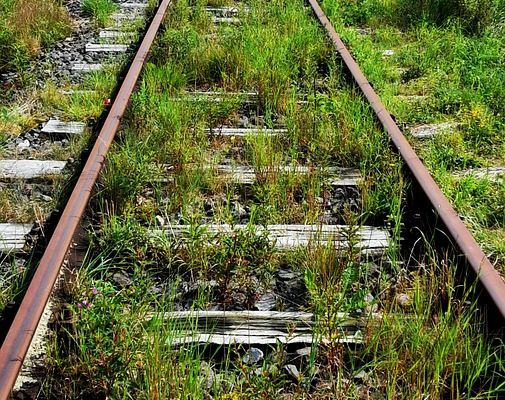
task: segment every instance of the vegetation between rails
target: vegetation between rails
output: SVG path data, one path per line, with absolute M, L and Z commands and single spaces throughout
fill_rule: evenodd
M 214 26 L 202 3 L 176 2 L 132 101 L 131 110 L 104 170 L 90 218 L 102 225 L 90 234 L 93 242 L 85 267 L 74 273 L 59 328 L 50 349 L 45 393 L 48 398 L 233 398 L 493 398 L 501 393 L 502 347 L 490 345 L 473 300 L 473 288 L 461 288 L 455 280 L 452 262 L 429 255 L 419 260 L 402 260 L 398 246 L 403 198 L 408 188 L 398 158 L 391 153 L 386 135 L 378 128 L 370 110 L 353 86 L 348 84 L 324 34 L 302 1 L 252 1 L 250 11 L 240 10 L 240 26 Z M 300 373 L 294 377 L 285 371 L 291 350 L 280 344 L 268 350 L 262 362 L 253 366 L 244 361 L 244 349 L 237 346 L 223 352 L 208 346 L 174 344 L 188 328 L 160 316 L 172 310 L 253 309 L 259 296 L 276 292 L 275 310 L 311 311 L 315 316 L 316 339 L 303 360 L 296 361 Z M 349 247 L 314 241 L 308 247 L 279 252 L 265 234 L 258 234 L 258 226 L 279 223 L 346 223 Z M 336 199 L 325 170 L 334 166 L 359 168 L 362 175 L 358 195 L 326 208 L 327 201 Z M 393 239 L 386 256 L 365 255 L 356 247 L 359 228 L 366 224 L 378 224 L 388 223 Z M 253 167 L 256 181 L 246 186 L 216 172 L 218 164 Z M 212 135 L 206 130 L 239 124 L 261 127 L 264 133 L 243 138 Z M 338 343 L 346 334 L 341 311 L 366 321 L 357 334 L 359 345 Z M 247 228 L 224 235 L 211 234 L 203 225 L 209 223 L 247 224 Z M 188 99 L 187 90 L 217 90 L 223 93 L 220 101 Z M 308 166 L 308 175 L 280 171 L 279 165 Z M 244 95 L 228 95 L 224 92 L 254 92 L 258 95 L 252 107 Z M 288 288 L 279 278 L 281 270 L 295 277 Z M 188 226 L 180 236 L 171 235 L 171 227 L 180 223 Z M 277 136 L 268 135 L 265 128 L 285 128 L 288 132 Z

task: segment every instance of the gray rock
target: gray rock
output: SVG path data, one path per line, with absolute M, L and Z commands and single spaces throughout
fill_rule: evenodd
M 245 208 L 237 201 L 233 202 L 233 210 L 235 215 L 239 217 L 242 217 L 247 215 L 247 212 Z
M 306 347 L 296 350 L 296 354 L 301 357 L 309 357 L 312 351 L 312 348 L 310 347 Z
M 200 369 L 201 373 L 200 375 L 203 379 L 203 385 L 208 389 L 210 389 L 213 385 L 215 381 L 216 377 L 212 367 L 205 361 L 202 361 L 200 365 Z
M 291 270 L 284 269 L 280 269 L 277 274 L 280 279 L 285 280 L 290 280 L 294 279 L 298 277 L 298 274 L 294 272 Z
M 247 128 L 249 125 L 249 118 L 246 116 L 244 115 L 240 117 L 239 122 L 239 126 L 245 128 Z
M 374 301 L 374 296 L 370 293 L 369 293 L 365 295 L 364 298 L 365 303 L 370 304 Z
M 245 364 L 250 365 L 256 364 L 261 361 L 262 361 L 264 357 L 264 353 L 259 349 L 254 347 L 249 348 L 246 353 L 243 357 L 242 360 Z
M 396 295 L 396 301 L 398 305 L 402 307 L 406 307 L 410 305 L 411 301 L 410 296 L 404 293 L 400 293 Z
M 268 292 L 264 294 L 256 301 L 255 306 L 259 311 L 269 311 L 274 309 L 276 305 L 276 295 L 272 292 Z
M 290 377 L 294 378 L 297 381 L 301 380 L 300 379 L 300 373 L 297 368 L 294 364 L 288 364 L 284 366 L 284 369 Z
M 364 297 L 364 301 L 366 305 L 365 308 L 365 313 L 374 313 L 378 311 L 378 306 L 376 302 L 375 304 L 375 299 L 373 295 L 369 293 Z
M 41 193 L 39 193 L 35 196 L 39 199 L 46 202 L 51 202 L 52 200 L 53 199 L 49 196 L 45 195 Z
M 30 147 L 30 141 L 26 139 L 24 140 L 23 140 L 17 144 L 17 148 L 20 150 L 26 149 Z
M 360 371 L 353 376 L 354 379 L 362 381 L 366 379 L 367 375 L 367 374 L 364 370 Z
M 159 215 L 156 215 L 155 219 L 157 224 L 158 225 L 160 226 L 164 226 L 165 225 L 165 221 L 163 217 Z
M 359 35 L 365 36 L 369 36 L 372 32 L 373 31 L 369 28 L 357 28 L 356 31 Z
M 151 294 L 155 295 L 159 295 L 163 294 L 164 291 L 162 287 L 158 286 L 153 286 L 149 289 Z
M 130 278 L 128 274 L 122 271 L 121 271 L 114 273 L 112 278 L 115 283 L 121 287 L 125 287 L 130 286 L 133 282 L 131 278 Z

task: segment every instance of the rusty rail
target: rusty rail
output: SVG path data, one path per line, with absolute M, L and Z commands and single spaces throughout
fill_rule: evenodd
M 317 17 L 326 30 L 336 49 L 380 121 L 415 179 L 430 201 L 434 209 L 442 220 L 454 241 L 458 246 L 475 272 L 478 278 L 493 301 L 503 318 L 505 318 L 505 284 L 500 276 L 460 218 L 413 149 L 385 107 L 334 28 L 316 0 L 308 0 Z
M 97 139 L 46 249 L 31 282 L 21 303 L 18 311 L 0 350 L 0 400 L 8 399 L 14 385 L 44 309 L 48 301 L 62 264 L 65 259 L 74 233 L 83 215 L 96 181 L 104 163 L 106 155 L 114 138 L 152 44 L 162 23 L 171 0 L 162 0 L 153 18 L 138 50 L 131 64 Z

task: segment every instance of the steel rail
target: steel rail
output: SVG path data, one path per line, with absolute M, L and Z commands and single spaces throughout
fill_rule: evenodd
M 0 350 L 0 400 L 8 400 L 14 385 L 44 309 L 48 301 L 62 265 L 66 257 L 73 236 L 86 208 L 94 186 L 121 121 L 136 83 L 154 40 L 172 0 L 162 0 L 153 18 L 123 82 L 78 180 L 46 249 Z
M 505 283 L 484 253 L 472 235 L 462 221 L 409 143 L 385 107 L 347 48 L 335 30 L 333 26 L 316 0 L 308 0 L 315 14 L 326 30 L 336 49 L 380 121 L 415 179 L 430 201 L 435 210 L 445 225 L 452 238 L 464 255 L 476 274 L 478 278 L 496 306 L 502 317 L 505 318 Z

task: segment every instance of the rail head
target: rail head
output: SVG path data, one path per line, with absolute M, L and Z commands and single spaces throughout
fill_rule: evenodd
M 315 14 L 325 29 L 328 35 L 353 78 L 372 108 L 381 123 L 418 184 L 426 195 L 447 229 L 452 238 L 457 245 L 472 268 L 503 318 L 505 319 L 505 283 L 484 253 L 473 236 L 458 215 L 412 147 L 399 128 L 353 57 L 339 36 L 328 18 L 316 0 L 308 0 Z
M 114 138 L 152 45 L 172 0 L 162 0 L 132 61 L 112 106 L 105 120 L 95 143 L 75 186 L 45 251 L 41 258 L 37 269 L 21 303 L 18 311 L 0 349 L 0 400 L 7 400 L 10 396 L 14 385 L 45 307 L 48 301 L 62 265 L 66 257 L 73 236 L 83 215 L 106 156 Z

